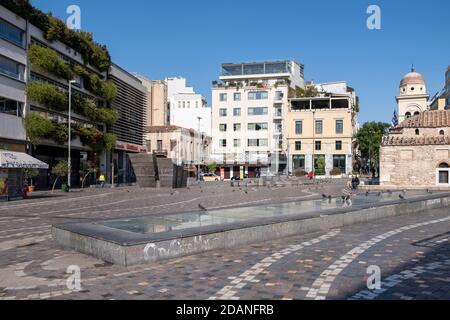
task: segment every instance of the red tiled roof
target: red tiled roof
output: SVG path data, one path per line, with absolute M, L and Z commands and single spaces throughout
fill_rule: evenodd
M 450 145 L 450 136 L 426 136 L 416 137 L 394 136 L 390 135 L 383 138 L 382 145 L 385 146 L 410 146 L 433 145 Z
M 446 127 L 450 127 L 450 110 L 436 110 L 432 111 L 426 111 L 419 114 L 400 123 L 395 129 L 402 128 L 431 128 Z

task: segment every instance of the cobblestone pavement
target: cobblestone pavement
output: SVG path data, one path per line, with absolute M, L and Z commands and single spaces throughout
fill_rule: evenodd
M 287 188 L 233 188 L 223 182 L 178 190 L 125 188 L 74 192 L 69 195 L 44 196 L 16 202 L 0 203 L 0 299 L 407 299 L 450 299 L 450 213 L 448 209 L 439 209 L 412 215 L 389 218 L 370 223 L 354 225 L 337 230 L 297 236 L 225 250 L 207 252 L 193 256 L 126 268 L 110 264 L 89 256 L 58 247 L 51 239 L 50 226 L 56 223 L 103 218 L 110 218 L 157 213 L 169 213 L 196 210 L 199 203 L 207 208 L 270 203 L 321 197 L 321 193 L 337 195 L 341 193 L 342 185 L 322 185 L 316 188 L 293 187 Z M 80 266 L 82 291 L 76 292 L 68 289 L 66 283 L 69 276 L 66 269 L 72 265 Z M 368 290 L 366 285 L 369 275 L 367 271 L 371 265 L 381 269 L 381 289 Z

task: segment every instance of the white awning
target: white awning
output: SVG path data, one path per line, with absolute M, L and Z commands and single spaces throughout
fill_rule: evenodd
M 21 168 L 38 169 L 48 169 L 49 165 L 25 153 L 17 152 L 13 152 L 4 150 L 0 150 L 0 168 L 21 169 Z

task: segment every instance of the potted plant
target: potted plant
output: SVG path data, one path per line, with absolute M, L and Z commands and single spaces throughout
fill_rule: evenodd
M 28 180 L 30 180 L 30 183 L 28 187 L 28 192 L 34 192 L 35 188 L 35 187 L 33 184 L 33 179 L 37 178 L 39 175 L 40 174 L 38 169 L 25 169 L 24 172 L 25 178 Z

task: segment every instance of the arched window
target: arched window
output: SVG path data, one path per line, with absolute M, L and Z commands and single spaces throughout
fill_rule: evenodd
M 420 115 L 420 112 L 416 111 L 414 114 L 414 116 Z
M 407 119 L 411 118 L 411 113 L 410 112 L 406 112 L 405 117 Z
M 440 130 L 439 133 L 439 135 L 444 135 L 445 134 L 444 130 Z
M 411 87 L 411 91 L 414 91 L 416 89 L 413 87 Z
M 419 135 L 420 133 L 419 129 L 416 129 L 415 132 L 416 135 Z
M 437 184 L 440 185 L 446 185 L 450 184 L 450 167 L 448 163 L 443 162 L 443 163 L 440 164 L 437 170 Z

